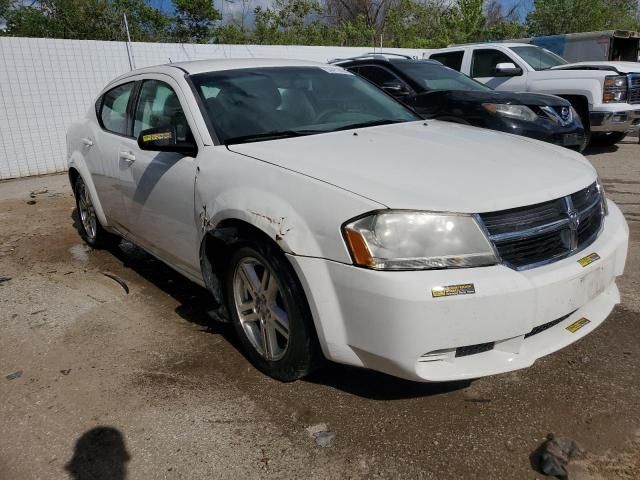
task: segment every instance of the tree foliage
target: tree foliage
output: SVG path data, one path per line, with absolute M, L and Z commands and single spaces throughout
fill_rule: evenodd
M 572 32 L 582 32 L 617 29 L 640 29 L 640 23 L 638 15 L 639 9 L 639 4 L 637 0 L 534 0 L 534 9 L 527 15 L 527 23 L 530 33 L 534 35 L 551 35 Z
M 3 35 L 84 39 L 125 40 L 122 15 L 126 14 L 132 39 L 137 41 L 202 42 L 233 43 L 374 46 L 434 48 L 456 43 L 514 38 L 527 36 L 613 29 L 640 29 L 639 0 L 534 0 L 534 8 L 522 23 L 515 6 L 506 10 L 500 0 L 272 0 L 268 6 L 253 7 L 254 0 L 224 0 L 233 7 L 234 14 L 224 19 L 211 0 L 173 0 L 173 11 L 161 10 L 154 7 L 146 0 L 36 0 L 28 3 L 23 0 L 0 0 L 0 17 L 7 23 Z
M 175 41 L 200 43 L 209 41 L 213 35 L 216 24 L 221 18 L 220 12 L 214 7 L 212 0 L 173 0 L 176 12 L 175 17 L 175 24 L 173 35 Z

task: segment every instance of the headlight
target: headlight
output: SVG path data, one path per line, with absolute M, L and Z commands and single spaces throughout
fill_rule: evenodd
M 604 81 L 603 98 L 603 103 L 609 103 L 622 102 L 626 101 L 627 95 L 627 80 L 626 76 L 607 76 Z
M 343 226 L 343 232 L 353 260 L 356 265 L 377 270 L 414 270 L 471 267 L 492 265 L 497 262 L 491 245 L 474 218 L 470 215 L 443 214 L 414 211 L 389 211 L 376 213 L 353 221 Z
M 490 103 L 483 103 L 482 106 L 491 113 L 502 116 L 527 121 L 535 121 L 538 117 L 536 113 L 528 107 L 523 105 L 496 104 Z
M 600 194 L 602 205 L 602 209 L 603 213 L 605 216 L 609 214 L 605 190 L 602 182 L 600 178 L 598 177 L 596 185 L 598 190 Z

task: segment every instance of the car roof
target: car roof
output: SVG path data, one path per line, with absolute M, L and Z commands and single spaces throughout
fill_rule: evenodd
M 177 71 L 180 70 L 184 73 L 195 74 L 210 72 L 250 68 L 285 67 L 318 67 L 325 68 L 328 66 L 323 63 L 303 60 L 258 58 L 240 59 L 227 58 L 223 59 L 215 59 L 178 62 L 147 67 L 133 70 L 118 77 L 109 83 L 109 85 L 119 82 L 133 76 L 141 74 L 158 73 L 163 73 L 175 76 Z
M 371 54 L 356 57 L 337 59 L 330 61 L 330 63 L 339 66 L 344 64 L 363 63 L 399 64 L 408 63 L 425 63 L 437 65 L 441 65 L 441 62 L 436 60 L 428 59 L 409 58 L 401 56 L 388 56 L 384 54 Z
M 303 60 L 287 59 L 254 58 L 244 59 L 233 59 L 224 59 L 204 60 L 180 62 L 169 64 L 171 66 L 180 68 L 186 71 L 190 74 L 195 74 L 213 71 L 217 71 L 237 69 L 250 68 L 281 67 L 326 67 L 324 63 Z
M 465 48 L 474 47 L 486 47 L 490 48 L 501 47 L 507 47 L 532 46 L 536 46 L 528 43 L 502 42 L 496 42 L 492 43 L 478 42 L 480 43 L 460 44 L 455 44 L 445 48 L 434 50 L 428 53 L 431 54 L 447 51 L 456 50 L 460 50 Z

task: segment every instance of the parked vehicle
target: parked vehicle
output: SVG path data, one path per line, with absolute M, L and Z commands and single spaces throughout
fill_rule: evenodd
M 365 367 L 417 381 L 439 381 L 471 378 L 518 369 L 583 337 L 603 322 L 620 298 L 614 279 L 624 271 L 629 229 L 617 205 L 606 200 L 594 167 L 577 152 L 520 137 L 446 122 L 424 120 L 367 81 L 339 67 L 305 61 L 252 59 L 177 63 L 133 71 L 108 84 L 84 119 L 72 125 L 67 134 L 69 175 L 76 197 L 82 236 L 91 247 L 109 246 L 123 236 L 211 291 L 214 317 L 233 322 L 246 355 L 261 371 L 286 382 L 310 373 L 323 356 L 336 362 Z
M 640 126 L 640 62 L 585 62 L 569 64 L 566 60 L 547 50 L 534 45 L 518 43 L 486 43 L 455 46 L 430 52 L 424 55 L 462 72 L 497 90 L 554 94 L 569 100 L 580 116 L 587 136 L 602 145 L 612 145 L 623 139 L 627 132 Z
M 506 41 L 512 43 L 529 43 L 546 49 L 560 56 L 570 62 L 593 61 L 623 61 L 636 62 L 640 61 L 640 31 L 610 30 L 602 31 L 532 37 Z
M 567 100 L 552 95 L 498 92 L 434 60 L 417 60 L 407 56 L 395 54 L 370 54 L 348 59 L 335 60 L 331 62 L 364 77 L 413 109 L 425 119 L 438 119 L 526 136 L 579 150 L 586 146 L 584 132 L 580 119 Z

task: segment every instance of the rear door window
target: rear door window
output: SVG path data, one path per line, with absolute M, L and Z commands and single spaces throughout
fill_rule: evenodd
M 361 66 L 357 69 L 359 74 L 375 84 L 379 86 L 390 83 L 399 83 L 404 85 L 404 82 L 391 72 L 381 67 L 375 66 Z
M 116 87 L 103 94 L 99 117 L 101 125 L 105 130 L 121 135 L 127 135 L 127 108 L 132 91 L 134 87 L 134 82 L 130 82 Z
M 464 51 L 453 51 L 451 52 L 446 52 L 433 54 L 428 58 L 438 61 L 444 65 L 457 71 L 461 71 L 462 64 L 464 53 Z

